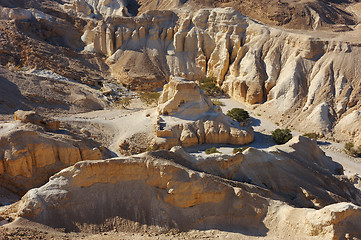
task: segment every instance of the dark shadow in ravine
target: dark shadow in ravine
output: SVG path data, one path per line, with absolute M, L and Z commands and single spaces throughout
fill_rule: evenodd
M 17 85 L 2 76 L 0 76 L 0 86 L 1 84 L 0 93 L 0 114 L 10 114 L 17 110 L 18 109 L 29 110 L 29 108 L 22 103 L 26 100 L 25 99 Z
M 327 146 L 332 144 L 330 142 L 317 140 L 317 144 L 323 146 Z
M 250 125 L 255 127 L 256 126 L 260 126 L 261 122 L 259 119 L 252 117 L 249 119 L 249 123 Z
M 275 145 L 277 145 L 273 139 L 271 135 L 263 134 L 265 133 L 257 132 L 255 130 L 254 135 L 254 141 L 251 143 L 244 146 L 246 146 L 253 147 L 258 149 L 262 149 L 274 146 Z

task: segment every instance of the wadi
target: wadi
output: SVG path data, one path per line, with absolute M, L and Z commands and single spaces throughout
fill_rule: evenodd
M 274 239 L 361 239 L 361 72 L 359 60 L 361 56 L 361 5 L 360 1 L 292 0 L 230 1 L 208 0 L 175 0 L 165 1 L 143 0 L 0 0 L 0 239 Z

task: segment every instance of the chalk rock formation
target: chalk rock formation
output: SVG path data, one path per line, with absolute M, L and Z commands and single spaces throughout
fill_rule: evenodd
M 80 15 L 80 16 L 93 17 L 99 16 L 105 19 L 110 16 L 114 17 L 119 16 L 128 16 L 128 10 L 126 6 L 127 2 L 126 0 L 73 0 L 72 3 L 63 5 L 64 9 L 67 11 L 72 11 Z
M 282 238 L 286 235 L 293 235 L 293 239 L 333 239 L 343 236 L 347 233 L 352 237 L 360 237 L 359 231 L 361 216 L 361 208 L 351 203 L 337 203 L 318 210 L 306 208 L 298 208 L 292 207 L 279 200 L 284 198 L 263 188 L 251 184 L 228 180 L 204 173 L 191 170 L 174 162 L 180 162 L 184 161 L 176 154 L 166 151 L 160 151 L 142 154 L 133 157 L 96 161 L 82 161 L 54 175 L 47 184 L 39 188 L 30 190 L 22 199 L 18 206 L 17 215 L 44 224 L 69 230 L 93 231 L 108 231 L 112 229 L 122 230 L 131 228 L 135 230 L 144 224 L 154 231 L 165 231 L 171 228 L 179 229 L 184 231 L 192 229 L 216 229 L 241 232 L 248 235 L 259 236 L 265 236 L 270 232 Z M 281 182 L 284 186 L 293 180 L 288 179 Z M 309 174 L 319 174 L 309 169 Z M 254 172 L 260 169 L 254 168 Z
M 356 146 L 361 146 L 361 111 L 357 110 L 354 110 L 354 111 L 344 117 L 339 121 L 335 127 L 335 131 L 339 136 L 343 136 L 343 140 L 348 140 L 350 139 L 345 136 L 352 136 L 352 142 L 354 142 Z
M 29 123 L 25 124 L 19 123 L 15 123 L 13 128 L 1 132 L 0 139 L 0 185 L 13 191 L 22 194 L 26 191 L 31 188 L 40 186 L 48 181 L 49 177 L 60 170 L 79 161 L 84 160 L 102 159 L 105 152 L 100 150 L 100 145 L 80 134 L 68 132 L 67 129 L 62 129 L 65 133 L 47 132 L 41 127 Z
M 275 234 L 280 239 L 288 239 L 291 235 L 293 239 L 325 239 L 329 240 L 336 239 L 357 239 L 361 237 L 360 230 L 361 208 L 353 204 L 344 202 L 330 205 L 318 210 L 303 208 L 295 208 L 288 206 L 274 205 L 270 207 L 268 214 L 265 220 L 265 224 L 270 230 L 270 235 Z
M 254 192 L 262 191 L 256 188 L 242 184 L 233 187 L 225 181 L 219 181 L 212 176 L 190 170 L 166 160 L 160 156 L 156 159 L 146 155 L 142 157 L 134 157 L 101 161 L 84 161 L 62 171 L 52 177 L 49 183 L 38 189 L 30 190 L 23 198 L 19 215 L 55 227 L 64 227 L 68 229 L 95 230 L 121 228 L 123 223 L 133 221 L 143 224 L 152 225 L 161 229 L 176 228 L 184 230 L 195 229 L 202 229 L 211 227 L 225 229 L 245 227 L 251 230 L 259 225 L 266 212 L 266 200 Z M 230 211 L 233 217 L 229 218 Z M 133 223 L 135 230 L 137 225 Z M 166 153 L 164 157 L 169 157 Z
M 361 205 L 361 196 L 359 191 L 348 181 L 343 180 L 340 174 L 343 174 L 343 169 L 341 165 L 335 162 L 322 151 L 315 142 L 307 138 L 300 136 L 296 136 L 286 144 L 282 145 L 278 145 L 265 150 L 260 150 L 253 148 L 249 148 L 242 153 L 238 153 L 232 156 L 215 154 L 204 158 L 200 156 L 196 157 L 190 155 L 185 152 L 180 147 L 175 147 L 171 150 L 187 161 L 185 165 L 190 166 L 194 169 L 237 181 L 246 182 L 269 189 L 276 193 L 285 197 L 286 201 L 293 205 L 300 207 L 307 207 L 318 208 L 326 206 L 330 204 L 342 201 L 350 201 Z
M 361 103 L 357 97 L 361 89 L 358 80 L 361 73 L 354 60 L 359 58 L 360 50 L 356 39 L 352 34 L 345 43 L 340 37 L 320 38 L 305 34 L 299 34 L 265 26 L 248 19 L 231 8 L 202 9 L 192 15 L 186 17 L 180 13 L 176 14 L 170 11 L 151 11 L 134 18 L 116 18 L 100 23 L 94 28 L 89 28 L 83 36 L 86 44 L 93 45 L 96 51 L 107 56 L 107 62 L 111 67 L 114 76 L 133 89 L 156 88 L 162 86 L 169 76 L 181 76 L 191 80 L 213 75 L 224 91 L 234 98 L 251 104 L 262 103 L 256 106 L 260 112 L 265 111 L 273 120 L 278 122 L 283 113 L 282 125 L 297 128 L 300 132 L 311 131 L 330 137 L 334 134 L 337 139 L 352 138 L 348 133 L 333 132 L 333 127 L 347 114 L 360 109 Z
M 242 126 L 223 114 L 218 107 L 214 106 L 209 97 L 205 95 L 195 82 L 186 80 L 181 78 L 176 78 L 172 77 L 169 83 L 165 85 L 161 96 L 160 96 L 158 105 L 159 117 L 156 128 L 156 134 L 157 138 L 155 144 L 163 148 L 168 149 L 176 145 L 181 145 L 185 147 L 206 143 L 219 143 L 240 145 L 249 143 L 253 141 L 254 135 L 252 127 Z

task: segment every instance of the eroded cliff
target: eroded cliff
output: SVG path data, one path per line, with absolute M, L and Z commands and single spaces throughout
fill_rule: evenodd
M 117 17 L 100 23 L 93 28 L 89 24 L 82 38 L 89 48 L 108 56 L 107 61 L 116 77 L 132 88 L 140 89 L 160 87 L 172 75 L 194 80 L 207 76 L 216 77 L 218 83 L 226 93 L 239 100 L 256 106 L 260 112 L 265 112 L 272 119 L 285 126 L 293 127 L 301 131 L 316 132 L 329 137 L 350 138 L 346 133 L 332 132 L 335 125 L 344 117 L 361 108 L 357 97 L 360 91 L 359 79 L 360 73 L 357 60 L 361 51 L 355 37 L 349 33 L 349 41 L 344 41 L 337 35 L 329 33 L 326 37 L 319 37 L 313 33 L 303 34 L 268 27 L 257 23 L 241 15 L 231 8 L 222 9 L 208 9 L 200 10 L 192 15 L 176 14 L 170 11 L 152 11 L 132 19 Z M 135 62 L 142 63 L 136 66 Z M 357 118 L 357 124 L 361 120 Z

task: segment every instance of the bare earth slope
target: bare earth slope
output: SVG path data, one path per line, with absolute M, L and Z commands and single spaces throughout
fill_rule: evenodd
M 140 5 L 139 12 L 143 14 L 146 10 L 155 9 L 163 9 L 171 7 L 183 6 L 193 10 L 208 7 L 232 7 L 242 14 L 246 16 L 266 24 L 281 26 L 293 29 L 328 29 L 337 31 L 350 29 L 346 25 L 353 25 L 357 24 L 358 20 L 346 7 L 356 4 L 359 1 L 349 1 L 341 0 L 337 1 L 317 0 L 304 0 L 300 1 L 288 0 L 251 0 L 247 1 L 241 0 L 230 0 L 226 1 L 214 0 L 210 0 L 170 1 L 173 3 L 167 5 L 158 3 L 160 1 L 139 0 Z
M 0 66 L 0 83 L 2 87 L 0 89 L 0 112 L 2 120 L 7 116 L 12 118 L 12 114 L 18 109 L 27 110 L 35 110 L 43 114 L 78 113 L 93 110 L 102 109 L 108 105 L 106 100 L 99 91 L 85 85 L 75 82 L 68 78 L 62 77 L 49 71 L 41 72 L 42 71 L 29 72 L 17 71 L 13 72 Z

